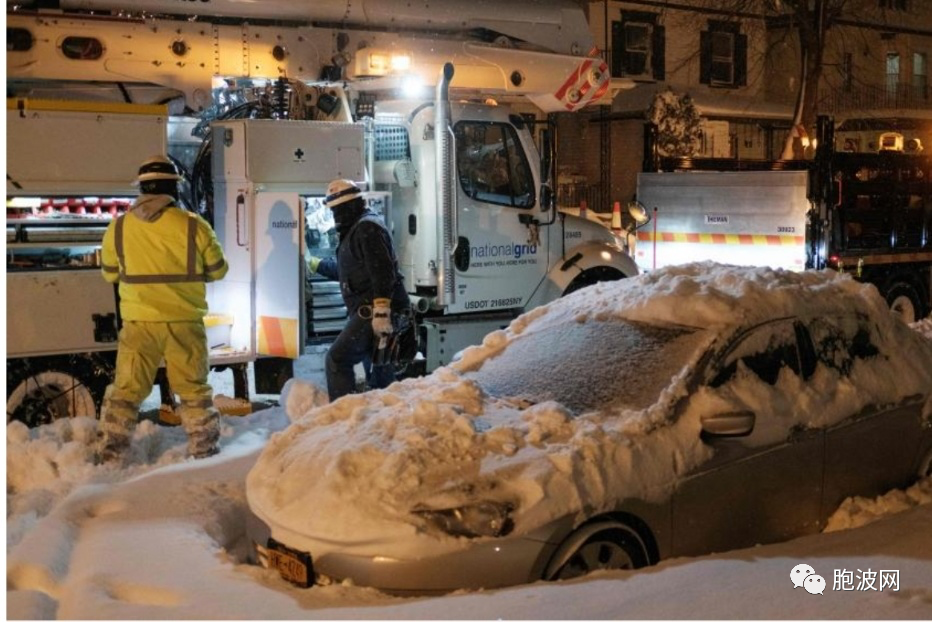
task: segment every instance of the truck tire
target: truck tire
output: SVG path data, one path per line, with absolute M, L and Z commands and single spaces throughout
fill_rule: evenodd
M 600 266 L 583 271 L 577 275 L 570 283 L 561 295 L 565 296 L 578 290 L 593 284 L 600 282 L 619 280 L 626 277 L 623 273 L 616 269 L 604 266 Z
M 927 310 L 917 290 L 911 283 L 904 281 L 896 281 L 887 287 L 885 298 L 892 311 L 906 323 L 910 323 L 915 322 L 923 318 L 927 315 Z
M 76 355 L 59 357 L 46 357 L 8 361 L 7 370 L 8 389 L 7 400 L 7 423 L 17 420 L 31 427 L 47 424 L 61 418 L 83 416 L 98 418 L 104 391 L 112 374 L 113 364 L 107 357 L 98 355 Z

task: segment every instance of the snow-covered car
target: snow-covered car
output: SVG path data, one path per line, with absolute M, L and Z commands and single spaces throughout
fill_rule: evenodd
M 428 377 L 405 380 L 380 391 L 345 397 L 329 405 L 309 407 L 309 385 L 293 384 L 285 402 L 293 423 L 269 441 L 247 479 L 247 498 L 254 516 L 250 531 L 262 559 L 296 584 L 335 579 L 403 593 L 498 587 L 539 580 L 575 577 L 596 569 L 635 568 L 674 556 L 695 555 L 777 541 L 818 531 L 846 496 L 871 496 L 908 484 L 929 471 L 932 457 L 932 342 L 893 317 L 875 288 L 834 272 L 794 272 L 699 263 L 658 270 L 632 279 L 594 285 L 521 316 Z

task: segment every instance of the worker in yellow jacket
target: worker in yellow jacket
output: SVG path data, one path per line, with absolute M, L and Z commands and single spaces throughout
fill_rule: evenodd
M 208 363 L 206 332 L 203 320 L 208 308 L 205 283 L 223 278 L 228 269 L 222 250 L 210 225 L 200 217 L 177 206 L 179 173 L 173 163 L 163 156 L 156 156 L 140 164 L 138 182 L 141 192 L 130 211 L 111 222 L 104 236 L 102 252 L 102 272 L 106 281 L 118 283 L 122 324 L 119 336 L 115 378 L 105 391 L 98 431 L 98 461 L 103 462 L 122 460 L 127 453 L 138 416 L 139 405 L 151 392 L 157 370 L 164 358 L 169 383 L 180 399 L 180 417 L 188 438 L 188 454 L 196 458 L 208 457 L 219 452 L 219 413 L 212 403 L 212 387 L 207 383 Z

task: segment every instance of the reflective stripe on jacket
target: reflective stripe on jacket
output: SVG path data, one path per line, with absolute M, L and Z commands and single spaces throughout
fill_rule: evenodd
M 102 270 L 104 278 L 110 282 L 119 282 L 120 309 L 123 319 L 134 321 L 189 321 L 202 319 L 207 312 L 205 282 L 221 279 L 226 274 L 228 267 L 216 236 L 208 223 L 198 216 L 170 204 L 150 220 L 132 216 L 133 212 L 115 219 L 108 227 L 103 240 L 102 257 Z

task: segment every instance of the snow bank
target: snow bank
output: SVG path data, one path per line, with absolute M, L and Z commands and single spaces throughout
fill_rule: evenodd
M 932 502 L 932 477 L 927 477 L 905 490 L 893 490 L 881 496 L 872 499 L 861 497 L 853 497 L 845 500 L 829 519 L 824 531 L 831 532 L 863 526 L 890 515 Z
M 925 319 L 911 324 L 910 326 L 928 338 L 932 339 L 932 317 L 930 317 Z
M 164 427 L 147 420 L 140 421 L 135 430 L 129 456 L 125 465 L 94 465 L 97 420 L 87 417 L 59 420 L 32 430 L 16 420 L 7 425 L 6 463 L 8 502 L 7 537 L 8 550 L 22 540 L 23 536 L 69 494 L 77 488 L 88 485 L 104 485 L 139 475 L 161 467 L 190 461 L 186 456 L 186 437 L 182 427 Z M 228 453 L 263 442 L 271 432 L 287 425 L 263 411 L 248 418 L 223 417 L 221 429 L 221 453 Z

